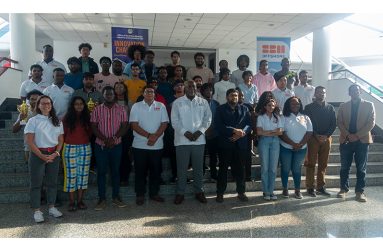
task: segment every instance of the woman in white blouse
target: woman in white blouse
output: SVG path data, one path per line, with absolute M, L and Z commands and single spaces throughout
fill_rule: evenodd
M 28 163 L 30 172 L 31 192 L 31 205 L 34 210 L 34 219 L 37 223 L 45 221 L 44 220 L 43 214 L 40 209 L 40 201 L 41 193 L 40 193 L 44 177 L 47 190 L 47 200 L 49 207 L 49 215 L 56 217 L 61 217 L 62 213 L 54 207 L 57 191 L 57 181 L 60 158 L 60 153 L 63 143 L 63 134 L 64 134 L 62 122 L 58 119 L 55 111 L 53 107 L 53 103 L 50 97 L 43 95 L 38 100 L 36 106 L 36 113 L 37 115 L 28 120 L 24 132 L 28 146 L 30 147 L 31 152 Z
M 308 116 L 302 114 L 303 108 L 301 100 L 297 97 L 291 97 L 286 100 L 283 111 L 284 119 L 284 124 L 283 133 L 281 137 L 280 155 L 281 167 L 281 176 L 283 188 L 283 192 L 282 194 L 285 198 L 289 198 L 288 187 L 288 176 L 291 169 L 292 172 L 295 190 L 295 198 L 302 199 L 302 195 L 300 191 L 301 175 L 301 166 L 306 154 L 306 144 L 313 132 L 311 120 Z
M 257 119 L 257 134 L 259 138 L 258 148 L 261 161 L 261 172 L 263 196 L 264 200 L 277 200 L 277 196 L 274 193 L 275 180 L 280 148 L 279 145 L 279 137 L 282 133 L 283 123 L 279 108 L 276 101 L 273 99 L 266 99 L 264 103 L 260 104 L 262 108 Z

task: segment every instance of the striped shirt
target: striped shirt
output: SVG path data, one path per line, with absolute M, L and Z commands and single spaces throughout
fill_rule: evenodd
M 121 123 L 128 122 L 127 114 L 123 106 L 116 104 L 109 108 L 104 104 L 96 106 L 94 110 L 91 114 L 91 122 L 96 123 L 99 130 L 104 136 L 108 138 L 112 138 L 117 133 L 121 126 Z M 96 137 L 96 143 L 104 147 L 104 142 L 100 139 Z M 116 139 L 116 144 L 121 144 L 121 137 Z

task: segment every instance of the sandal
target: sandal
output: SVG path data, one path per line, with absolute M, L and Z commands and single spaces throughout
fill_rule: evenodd
M 87 208 L 87 206 L 82 202 L 84 201 L 80 201 L 79 203 L 78 201 L 77 207 L 78 205 L 78 209 L 82 210 L 86 210 Z
M 77 210 L 77 209 L 75 205 L 75 203 L 70 203 L 68 207 L 68 211 L 71 212 L 73 212 Z

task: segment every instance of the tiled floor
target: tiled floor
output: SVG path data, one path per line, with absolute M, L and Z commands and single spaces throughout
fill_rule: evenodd
M 44 207 L 46 222 L 41 224 L 35 224 L 32 217 L 32 211 L 27 204 L 0 204 L 0 237 L 247 237 L 266 237 L 270 238 L 309 237 L 331 238 L 346 237 L 383 237 L 383 187 L 369 187 L 366 191 L 368 198 L 368 203 L 359 203 L 354 200 L 354 192 L 349 192 L 348 197 L 345 201 L 336 198 L 337 189 L 328 189 L 333 195 L 329 198 L 321 196 L 314 198 L 305 197 L 301 200 L 280 198 L 275 202 L 264 202 L 260 192 L 247 193 L 250 199 L 246 204 L 238 201 L 235 194 L 226 195 L 224 203 L 220 204 L 216 203 L 214 195 L 208 196 L 208 203 L 204 205 L 200 204 L 192 197 L 187 197 L 182 205 L 177 206 L 172 203 L 173 197 L 167 197 L 164 205 L 149 200 L 141 207 L 136 206 L 132 197 L 127 201 L 128 207 L 121 209 L 113 207 L 109 201 L 106 211 L 93 211 L 96 201 L 86 201 L 90 209 L 72 213 L 66 212 L 66 205 L 60 208 L 65 215 L 59 220 L 48 216 Z

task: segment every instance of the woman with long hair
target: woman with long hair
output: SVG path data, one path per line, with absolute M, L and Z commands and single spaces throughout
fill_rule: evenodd
M 64 132 L 62 123 L 59 120 L 54 109 L 52 100 L 49 96 L 43 95 L 38 100 L 36 104 L 36 116 L 29 119 L 24 130 L 24 134 L 26 135 L 26 141 L 31 151 L 28 164 L 30 173 L 31 195 L 31 206 L 34 210 L 34 219 L 36 223 L 44 222 L 44 216 L 40 209 L 41 189 L 44 178 L 47 189 L 47 201 L 49 208 L 49 215 L 56 217 L 61 217 L 62 213 L 54 207 L 57 193 L 57 182 L 60 159 L 60 153 L 63 143 L 63 136 Z
M 72 212 L 77 210 L 77 208 L 83 210 L 88 208 L 83 201 L 83 195 L 88 186 L 88 181 L 91 158 L 91 147 L 90 142 L 91 132 L 89 111 L 87 105 L 82 97 L 76 96 L 72 98 L 63 121 L 64 127 L 64 146 L 63 150 L 64 164 L 64 185 L 63 192 L 69 192 L 69 202 L 68 211 Z M 77 190 L 77 207 L 75 203 L 75 193 Z
M 283 134 L 279 137 L 281 138 L 280 145 L 281 176 L 283 189 L 282 197 L 289 198 L 288 185 L 288 176 L 291 169 L 294 181 L 295 195 L 295 199 L 303 199 L 302 195 L 300 191 L 301 175 L 301 166 L 306 154 L 307 146 L 307 142 L 311 137 L 313 130 L 312 124 L 310 118 L 306 115 L 303 114 L 303 108 L 301 100 L 297 97 L 293 96 L 286 100 L 283 111 L 284 121 Z
M 257 134 L 259 138 L 258 149 L 261 161 L 261 174 L 262 182 L 263 198 L 268 201 L 271 200 L 277 200 L 277 198 L 274 194 L 274 188 L 280 148 L 279 137 L 282 133 L 283 123 L 277 103 L 274 99 L 267 99 L 264 103 L 263 107 L 260 111 L 257 121 Z

